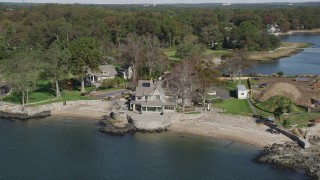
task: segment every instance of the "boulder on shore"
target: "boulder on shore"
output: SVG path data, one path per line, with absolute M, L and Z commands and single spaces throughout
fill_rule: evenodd
M 303 149 L 294 142 L 288 142 L 284 144 L 274 144 L 271 146 L 265 147 L 261 154 L 255 159 L 261 163 L 266 163 L 270 164 L 275 167 L 278 167 L 292 169 L 303 169 L 307 171 L 307 174 L 313 178 L 318 179 L 320 178 L 320 150 L 318 144 L 320 141 L 319 137 L 314 136 L 310 139 L 311 146 L 307 149 Z
M 121 136 L 127 133 L 131 133 L 135 131 L 136 129 L 132 124 L 128 123 L 128 119 L 127 115 L 123 112 L 116 113 L 112 112 L 111 111 L 110 116 L 103 116 L 101 120 L 100 121 L 100 125 L 102 125 L 104 127 L 100 129 L 100 131 L 108 134 L 113 135 Z

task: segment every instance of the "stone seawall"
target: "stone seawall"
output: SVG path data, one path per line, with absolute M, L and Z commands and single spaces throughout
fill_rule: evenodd
M 298 143 L 299 146 L 305 149 L 309 148 L 310 146 L 310 144 L 307 139 L 302 139 L 298 136 L 290 132 L 285 129 L 281 128 L 278 128 L 275 124 L 265 121 L 267 122 L 264 122 L 266 125 L 274 129 L 275 129 L 279 132 L 288 137 L 294 141 Z
M 21 119 L 27 119 L 37 117 L 42 117 L 50 115 L 50 111 L 55 110 L 63 110 L 72 107 L 82 105 L 92 105 L 102 103 L 106 103 L 105 101 L 97 100 L 80 100 L 76 101 L 70 101 L 53 103 L 39 106 L 27 106 L 23 107 L 22 105 L 17 105 L 13 104 L 5 103 L 0 104 L 0 117 L 10 118 Z

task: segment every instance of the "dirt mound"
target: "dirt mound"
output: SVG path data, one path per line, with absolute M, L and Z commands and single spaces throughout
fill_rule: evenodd
M 289 83 L 283 83 L 279 82 L 281 83 L 276 83 L 274 84 L 265 91 L 260 94 L 256 99 L 262 102 L 268 99 L 273 96 L 278 95 L 284 96 L 289 98 L 293 100 L 296 100 L 301 97 L 301 94 L 299 90 L 293 85 Z

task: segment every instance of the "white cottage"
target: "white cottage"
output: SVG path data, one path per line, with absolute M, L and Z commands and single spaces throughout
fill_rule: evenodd
M 238 99 L 247 99 L 248 95 L 248 91 L 245 86 L 246 85 L 237 85 L 237 87 L 236 91 Z
M 139 80 L 138 87 L 136 87 L 136 91 L 135 92 L 133 101 L 130 104 L 131 110 L 136 111 L 143 113 L 150 112 L 160 112 L 158 113 L 167 112 L 175 112 L 176 108 L 176 103 L 172 102 L 169 102 L 167 97 L 166 97 L 164 89 L 161 86 L 161 81 L 154 84 L 152 80 Z

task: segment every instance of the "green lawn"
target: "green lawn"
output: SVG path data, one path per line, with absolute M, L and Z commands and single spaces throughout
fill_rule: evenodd
M 51 103 L 66 101 L 83 100 L 90 100 L 93 98 L 86 97 L 81 95 L 80 91 L 76 90 L 72 91 L 63 90 L 65 91 L 62 91 L 62 97 L 58 98 L 54 98 L 56 97 L 52 94 L 44 92 L 40 92 L 36 91 L 35 92 L 31 92 L 29 96 L 29 103 L 34 103 L 36 104 L 31 104 L 34 105 L 41 105 Z M 3 98 L 4 101 L 20 104 L 21 102 L 19 94 L 13 94 Z M 86 91 L 91 91 L 96 88 L 94 87 L 86 87 Z M 45 102 L 40 102 L 42 101 L 44 101 Z M 35 102 L 39 102 L 40 103 L 37 103 Z
M 215 103 L 211 106 L 214 108 L 217 108 L 222 109 L 227 111 L 225 113 L 236 115 L 244 115 L 251 116 L 252 114 L 246 99 L 240 100 L 241 99 L 231 98 L 227 100 L 226 100 L 222 103 Z
M 170 59 L 168 60 L 175 61 L 181 61 L 181 59 L 175 55 L 176 51 L 177 50 L 170 48 L 172 49 L 164 49 L 164 50 L 165 55 Z
M 205 56 L 220 57 L 223 55 L 228 53 L 228 50 L 216 50 L 206 49 L 204 53 Z M 164 49 L 164 50 L 165 55 L 170 59 L 168 60 L 175 61 L 181 61 L 181 59 L 175 55 L 176 51 L 175 48 L 166 48 L 168 49 Z
M 206 52 L 205 50 L 204 55 L 213 55 L 215 57 L 221 57 L 221 56 L 226 54 L 230 51 L 226 50 L 216 50 L 206 49 Z
M 306 110 L 297 106 L 295 106 L 293 112 L 292 112 L 288 115 L 288 119 L 292 120 L 291 121 L 291 123 L 295 123 L 298 124 L 298 127 L 306 127 L 311 122 L 309 121 L 316 118 L 320 118 L 320 113 L 312 113 L 306 112 Z M 271 112 L 267 112 L 269 111 L 263 108 L 262 103 L 259 103 L 255 101 L 253 101 L 253 102 L 256 107 L 257 113 L 263 117 L 274 117 L 274 114 Z M 281 117 L 282 121 L 285 118 L 283 114 Z M 276 123 L 280 123 L 279 122 L 276 118 Z

